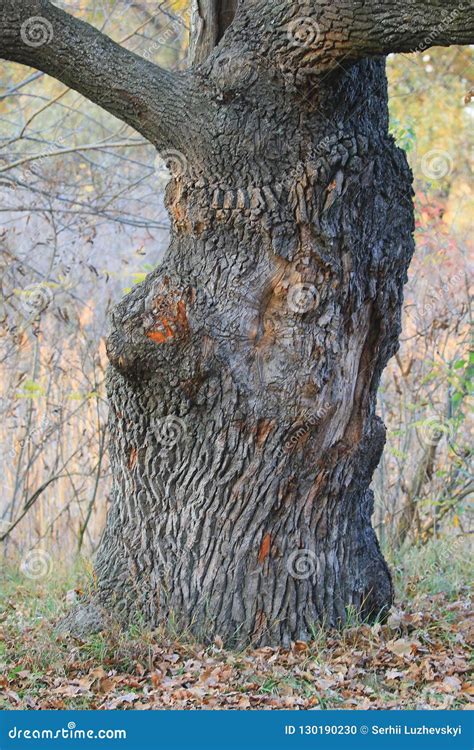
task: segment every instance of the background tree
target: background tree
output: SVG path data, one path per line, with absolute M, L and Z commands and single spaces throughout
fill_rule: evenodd
M 286 642 L 308 637 L 314 621 L 343 622 L 348 606 L 373 617 L 391 603 L 391 581 L 370 523 L 373 501 L 369 485 L 383 448 L 384 429 L 374 410 L 381 371 L 398 346 L 403 285 L 413 249 L 411 172 L 388 132 L 387 97 L 383 54 L 427 46 L 471 43 L 474 24 L 471 5 L 442 3 L 386 2 L 357 6 L 341 3 L 243 2 L 216 49 L 186 74 L 167 72 L 123 49 L 102 34 L 45 2 L 0 2 L 2 57 L 43 69 L 137 129 L 168 158 L 174 176 L 166 195 L 173 226 L 170 248 L 164 262 L 116 308 L 108 346 L 114 503 L 97 561 L 98 598 L 128 617 L 138 610 L 153 624 L 173 616 L 179 625 L 204 635 L 219 634 L 228 641 Z M 202 30 L 217 6 L 197 8 Z M 85 618 L 98 617 L 99 609 L 89 606 Z

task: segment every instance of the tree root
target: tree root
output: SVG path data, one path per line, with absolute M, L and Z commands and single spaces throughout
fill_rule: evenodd
M 113 620 L 109 612 L 104 609 L 99 603 L 93 600 L 85 601 L 75 606 L 65 617 L 60 620 L 55 629 L 56 634 L 61 635 L 69 635 L 83 639 L 89 636 L 105 630 L 110 630 L 113 625 Z

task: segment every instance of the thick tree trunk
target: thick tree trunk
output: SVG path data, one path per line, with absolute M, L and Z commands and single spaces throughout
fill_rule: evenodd
M 162 265 L 116 307 L 108 343 L 111 364 L 108 379 L 114 498 L 96 564 L 98 601 L 127 620 L 139 615 L 152 625 L 169 622 L 207 640 L 219 635 L 228 645 L 282 643 L 310 637 L 314 624 L 341 625 L 350 609 L 370 618 L 384 613 L 392 602 L 392 583 L 371 525 L 373 498 L 369 485 L 383 448 L 386 431 L 374 411 L 381 372 L 397 348 L 404 282 L 414 246 L 411 174 L 405 157 L 388 134 L 387 92 L 383 58 L 368 59 L 391 52 L 473 41 L 474 15 L 471 2 L 447 3 L 443 0 L 388 0 L 299 2 L 260 0 L 196 0 L 194 60 L 203 62 L 188 74 L 169 74 L 132 54 L 44 0 L 0 0 L 0 56 L 42 68 L 78 90 L 142 132 L 168 159 L 173 175 L 166 197 L 173 227 L 170 248 Z M 74 615 L 76 629 L 100 626 L 101 609 L 94 604 Z
M 173 222 L 171 246 L 162 266 L 117 307 L 109 342 L 112 464 L 115 478 L 114 502 L 96 565 L 101 598 L 129 617 L 138 611 L 152 624 L 169 621 L 202 637 L 221 636 L 228 644 L 288 642 L 309 637 L 315 622 L 344 623 L 348 607 L 370 617 L 382 613 L 392 603 L 392 582 L 370 523 L 374 500 L 369 485 L 384 444 L 384 427 L 375 414 L 376 392 L 382 369 L 397 348 L 403 285 L 412 251 L 411 175 L 404 156 L 388 134 L 387 95 L 383 62 L 364 61 L 320 84 L 315 91 L 285 92 L 243 66 L 224 89 L 215 120 L 209 119 L 208 137 L 192 157 L 175 157 L 175 176 L 168 190 L 168 205 Z M 207 78 L 201 80 L 212 113 L 216 95 Z

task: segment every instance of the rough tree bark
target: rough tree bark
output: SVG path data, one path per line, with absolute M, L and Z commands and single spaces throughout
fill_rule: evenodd
M 46 70 L 135 127 L 167 156 L 173 176 L 166 194 L 172 226 L 170 247 L 162 265 L 116 307 L 108 342 L 111 458 L 114 478 L 114 500 L 96 562 L 98 601 L 127 620 L 138 613 L 151 625 L 169 621 L 204 638 L 222 637 L 227 644 L 282 643 L 310 637 L 314 623 L 343 624 L 349 607 L 370 618 L 384 613 L 392 602 L 392 581 L 371 525 L 373 494 L 369 486 L 385 442 L 385 430 L 375 411 L 377 389 L 384 366 L 397 349 L 404 284 L 414 247 L 411 174 L 405 157 L 389 135 L 384 54 L 474 41 L 472 4 L 404 0 L 330 1 L 244 0 L 223 23 L 217 2 L 198 2 L 200 38 L 193 55 L 200 63 L 184 75 L 167 73 L 130 53 L 43 0 L 16 3 L 0 0 L 2 56 Z M 26 45 L 20 30 L 30 16 L 42 16 L 54 28 L 52 40 L 39 48 Z M 81 622 L 90 626 L 98 610 L 90 608 Z

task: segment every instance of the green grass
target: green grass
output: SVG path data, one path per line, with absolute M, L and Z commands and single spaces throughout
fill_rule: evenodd
M 438 687 L 446 675 L 444 661 L 436 672 L 437 660 L 456 656 L 456 663 L 468 663 L 470 653 L 459 630 L 468 615 L 469 586 L 473 576 L 474 558 L 469 538 L 460 542 L 431 542 L 423 548 L 411 548 L 389 560 L 397 593 L 395 610 L 409 615 L 399 626 L 361 623 L 356 612 L 349 612 L 345 630 L 334 633 L 314 624 L 311 642 L 306 646 L 296 645 L 294 650 L 274 650 L 275 658 L 269 661 L 267 655 L 258 650 L 231 652 L 200 644 L 185 636 L 180 637 L 170 629 L 150 632 L 139 619 L 125 631 L 118 628 L 91 636 L 83 641 L 57 636 L 54 625 L 67 612 L 66 593 L 73 588 L 89 594 L 95 587 L 90 564 L 82 560 L 69 569 L 54 568 L 50 577 L 42 581 L 28 580 L 15 565 L 4 567 L 0 573 L 0 681 L 0 708 L 24 707 L 81 708 L 109 707 L 106 701 L 123 694 L 148 702 L 153 691 L 174 701 L 203 707 L 203 695 L 227 708 L 227 701 L 248 700 L 249 707 L 289 708 L 294 700 L 297 707 L 352 708 L 351 691 L 356 705 L 382 708 L 386 705 L 393 707 L 394 695 L 400 707 L 444 707 L 449 698 L 450 708 L 464 705 L 468 698 L 462 693 L 451 696 Z M 421 644 L 420 658 L 432 658 L 435 675 L 431 681 L 426 679 L 422 670 L 416 679 L 409 671 L 416 666 L 418 658 L 404 660 L 390 652 L 390 643 L 398 638 L 410 639 Z M 106 699 L 94 674 L 98 671 L 107 675 L 106 683 L 117 678 L 117 684 Z M 88 686 L 81 694 L 56 697 L 54 692 L 70 685 L 84 685 Z M 211 669 L 219 673 L 231 669 L 221 685 L 201 679 Z M 387 683 L 385 672 L 390 669 L 408 671 L 407 677 Z M 460 668 L 459 682 L 465 682 L 464 670 Z M 5 697 L 1 688 L 7 686 L 10 694 Z M 348 678 L 354 665 L 354 677 Z M 122 707 L 130 708 L 134 700 Z M 335 679 L 342 668 L 342 677 Z
M 410 598 L 414 595 L 428 595 L 432 596 L 442 594 L 448 599 L 455 600 L 458 596 L 472 581 L 474 577 L 474 549 L 471 540 L 467 535 L 450 540 L 433 540 L 422 547 L 410 547 L 388 560 L 393 573 L 398 599 Z

